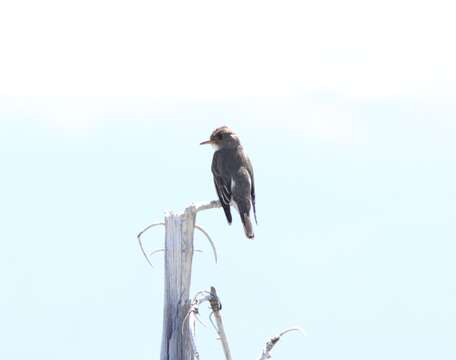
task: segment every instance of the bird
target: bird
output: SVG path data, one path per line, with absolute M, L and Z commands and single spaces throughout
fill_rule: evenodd
M 250 160 L 244 150 L 236 133 L 227 126 L 223 126 L 215 129 L 212 133 L 209 140 L 201 142 L 200 145 L 211 144 L 214 149 L 214 153 L 211 168 L 216 191 L 227 220 L 231 226 L 232 218 L 230 206 L 234 207 L 238 210 L 244 229 L 246 237 L 250 239 L 255 238 L 250 215 L 252 207 L 256 224 L 257 222 L 255 202 L 255 186 L 253 168 Z

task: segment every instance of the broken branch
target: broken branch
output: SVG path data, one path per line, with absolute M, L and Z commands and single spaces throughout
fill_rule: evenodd
M 266 343 L 265 347 L 263 348 L 262 352 L 259 357 L 258 360 L 265 360 L 271 358 L 272 356 L 270 353 L 273 348 L 281 338 L 284 335 L 289 332 L 295 331 L 299 331 L 305 334 L 304 330 L 302 328 L 298 327 L 293 327 L 285 330 L 280 333 L 279 335 L 271 337 Z

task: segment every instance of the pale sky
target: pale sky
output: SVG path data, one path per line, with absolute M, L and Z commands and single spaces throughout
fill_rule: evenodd
M 317 1 L 233 1 L 229 3 L 217 1 L 110 1 L 102 0 L 80 1 L 7 1 L 0 4 L 0 95 L 123 95 L 172 96 L 188 98 L 220 98 L 246 96 L 283 96 L 320 91 L 358 97 L 427 96 L 454 91 L 456 50 L 453 45 L 456 26 L 453 17 L 455 6 L 453 1 Z
M 85 359 L 159 359 L 162 320 L 163 276 L 161 255 L 152 258 L 157 267 L 151 271 L 137 247 L 136 234 L 148 224 L 162 220 L 165 210 L 180 211 L 193 202 L 215 200 L 210 168 L 212 150 L 197 145 L 217 126 L 228 125 L 237 131 L 252 160 L 256 176 L 258 219 L 255 241 L 245 240 L 238 217 L 229 228 L 220 209 L 199 214 L 197 221 L 216 240 L 220 262 L 214 266 L 208 244 L 197 234 L 196 246 L 205 252 L 195 256 L 192 293 L 215 285 L 222 299 L 224 321 L 235 359 L 255 359 L 268 337 L 291 325 L 302 325 L 308 336 L 290 334 L 273 352 L 274 359 L 351 360 L 456 359 L 456 242 L 456 119 L 456 68 L 454 6 L 451 2 L 387 1 L 251 2 L 199 2 L 99 1 L 3 1 L 0 6 L 0 321 L 0 359 Z M 222 359 L 222 351 L 211 329 L 198 328 L 201 359 Z M 163 233 L 157 229 L 144 239 L 150 251 L 162 247 Z

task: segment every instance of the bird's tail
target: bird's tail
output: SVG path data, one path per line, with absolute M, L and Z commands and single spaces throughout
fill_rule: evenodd
M 249 214 L 245 213 L 241 216 L 241 218 L 246 236 L 248 237 L 246 238 L 252 239 L 254 238 L 254 234 L 252 225 Z

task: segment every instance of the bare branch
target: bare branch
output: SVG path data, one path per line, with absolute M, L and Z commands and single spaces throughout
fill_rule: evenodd
M 200 226 L 195 224 L 194 227 L 200 231 L 205 235 L 209 242 L 212 248 L 215 260 L 215 263 L 217 263 L 217 253 L 215 245 L 208 233 Z
M 138 242 L 141 250 L 145 258 L 151 267 L 153 268 L 153 266 L 149 259 L 149 258 L 146 253 L 143 246 L 141 237 L 144 232 L 153 227 L 161 225 L 165 226 L 165 223 L 161 222 L 157 223 L 155 223 L 150 225 L 140 232 L 137 236 Z
M 150 255 L 148 255 L 149 257 L 155 254 L 160 252 L 164 252 L 166 250 L 164 249 L 159 249 L 155 250 L 148 254 Z
M 209 203 L 205 204 L 196 204 L 195 207 L 195 212 L 203 211 L 209 209 L 222 207 L 220 201 L 216 200 L 214 200 Z
M 210 303 L 216 322 L 217 332 L 222 343 L 223 348 L 226 360 L 232 360 L 231 354 L 228 343 L 227 337 L 225 333 L 222 318 L 220 312 L 222 307 L 214 287 L 211 287 L 211 296 Z
M 209 320 L 214 329 L 217 333 L 218 335 L 218 332 L 217 327 L 212 318 L 213 318 L 214 314 L 214 312 L 212 311 L 209 316 Z
M 199 291 L 195 296 L 191 304 L 189 311 L 184 319 L 182 323 L 182 332 L 186 321 L 188 319 L 189 326 L 189 330 L 191 343 L 193 356 L 195 360 L 199 360 L 199 353 L 197 349 L 196 340 L 196 321 L 198 321 L 205 326 L 206 326 L 199 318 L 199 305 L 204 302 L 210 300 L 211 296 L 210 292 L 204 291 Z
M 294 331 L 299 331 L 305 334 L 305 332 L 302 328 L 298 327 L 293 327 L 283 330 L 279 335 L 271 337 L 266 343 L 265 347 L 263 348 L 262 352 L 258 358 L 258 360 L 265 360 L 271 358 L 272 356 L 270 353 L 273 348 L 281 338 L 281 337 L 287 333 Z
M 303 335 L 307 335 L 304 329 L 300 327 L 292 327 L 287 329 L 286 329 L 279 334 L 279 337 L 283 337 L 282 336 L 289 332 L 298 331 L 302 333 Z
M 199 354 L 197 349 L 195 331 L 196 321 L 200 319 L 198 318 L 199 312 L 199 305 L 204 302 L 209 301 L 212 311 L 209 318 L 217 333 L 222 343 L 226 360 L 232 360 L 232 359 L 223 325 L 222 319 L 220 313 L 221 305 L 214 287 L 211 287 L 211 292 L 205 291 L 201 291 L 196 294 L 193 300 L 188 313 L 183 323 L 183 327 L 187 318 L 188 318 L 190 335 L 193 354 L 195 359 L 199 359 Z M 213 323 L 212 318 L 213 314 L 216 320 L 216 325 Z
M 200 359 L 198 350 L 197 349 L 196 340 L 195 342 L 196 336 L 196 322 L 194 318 L 196 315 L 190 317 L 190 314 L 193 314 L 189 312 L 189 323 L 190 341 L 192 349 L 193 357 L 195 360 L 199 360 Z M 185 318 L 184 321 L 185 323 Z

